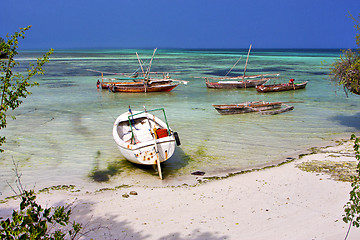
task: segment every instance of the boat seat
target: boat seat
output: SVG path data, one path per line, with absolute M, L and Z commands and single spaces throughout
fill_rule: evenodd
M 134 131 L 135 138 L 140 142 L 145 142 L 153 140 L 153 137 L 150 132 L 149 129 L 144 129 L 146 128 Z

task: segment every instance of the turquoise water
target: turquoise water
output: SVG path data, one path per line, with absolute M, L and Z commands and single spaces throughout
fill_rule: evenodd
M 240 56 L 245 55 L 230 74 L 235 75 L 242 74 L 248 49 L 238 50 L 160 50 L 156 52 L 152 70 L 176 72 L 173 78 L 189 81 L 187 85 L 180 85 L 168 93 L 149 93 L 145 94 L 115 93 L 96 89 L 96 82 L 99 78 L 99 74 L 85 70 L 90 69 L 108 72 L 132 72 L 139 67 L 135 51 L 145 60 L 151 57 L 153 50 L 89 50 L 55 51 L 46 67 L 46 75 L 35 78 L 41 85 L 30 90 L 33 92 L 13 114 L 18 119 L 9 121 L 8 128 L 1 131 L 8 137 L 0 160 L 1 172 L 0 192 L 5 196 L 10 190 L 6 182 L 14 183 L 13 161 L 17 162 L 22 175 L 23 184 L 29 187 L 41 188 L 61 184 L 73 184 L 87 188 L 111 187 L 123 184 L 133 184 L 151 186 L 174 185 L 189 179 L 196 179 L 190 173 L 196 170 L 204 171 L 208 175 L 229 173 L 252 167 L 285 159 L 309 147 L 330 139 L 360 131 L 360 98 L 351 94 L 347 99 L 341 88 L 337 89 L 328 79 L 329 66 L 340 54 L 340 50 L 252 50 L 247 69 L 247 74 L 280 73 L 279 81 L 287 82 L 289 78 L 294 78 L 297 82 L 310 81 L 304 90 L 278 93 L 258 94 L 255 89 L 241 89 L 225 90 L 207 89 L 203 79 L 198 77 L 225 75 Z M 112 127 L 116 117 L 127 111 L 129 104 L 133 111 L 143 109 L 143 104 L 148 109 L 164 107 L 171 127 L 178 132 L 182 144 L 176 151 L 173 157 L 163 165 L 165 180 L 159 181 L 154 169 L 135 166 L 124 159 L 118 150 L 112 137 Z M 215 111 L 211 104 L 229 104 L 255 100 L 276 101 L 305 101 L 301 103 L 294 103 L 295 110 L 280 115 L 264 116 L 253 114 L 222 116 Z M 113 166 L 120 172 L 105 183 L 98 183 L 88 176 L 95 170 L 106 170 L 108 166 Z M 41 56 L 44 52 L 24 51 L 17 57 L 21 64 L 19 71 L 23 71 L 27 63 Z

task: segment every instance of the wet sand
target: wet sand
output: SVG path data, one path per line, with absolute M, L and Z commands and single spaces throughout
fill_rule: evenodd
M 339 162 L 346 161 L 356 161 L 351 142 L 347 141 L 337 146 L 320 148 L 317 152 L 297 158 L 292 162 L 273 167 L 237 175 L 218 180 L 210 180 L 205 183 L 206 175 L 197 177 L 204 182 L 195 186 L 185 185 L 177 187 L 141 187 L 124 186 L 120 188 L 89 192 L 77 186 L 72 190 L 51 190 L 47 193 L 38 193 L 38 202 L 47 207 L 69 203 L 73 202 L 73 219 L 86 225 L 86 230 L 91 230 L 84 239 L 215 239 L 318 239 L 335 240 L 344 238 L 349 225 L 342 222 L 343 208 L 349 198 L 349 193 L 351 186 L 349 182 L 335 181 L 330 175 L 323 173 L 306 172 L 299 169 L 298 164 L 315 160 L 323 161 L 327 160 Z M 18 206 L 18 200 L 11 200 L 0 205 L 0 215 L 4 217 L 11 213 L 12 209 Z M 352 227 L 348 239 L 360 239 L 360 231 Z

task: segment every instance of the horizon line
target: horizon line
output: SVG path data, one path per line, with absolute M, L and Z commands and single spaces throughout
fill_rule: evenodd
M 156 48 L 153 47 L 143 47 L 135 48 L 131 47 L 127 48 L 111 47 L 95 47 L 83 48 L 76 47 L 72 48 L 52 48 L 56 51 L 57 50 L 61 51 L 61 50 L 65 51 L 70 50 L 152 50 Z M 355 50 L 358 48 L 330 48 L 326 47 L 326 48 L 304 47 L 295 47 L 291 48 L 285 47 L 263 47 L 261 48 L 252 48 L 252 51 L 265 50 L 346 50 L 348 49 Z M 157 49 L 161 51 L 162 50 L 246 50 L 249 48 L 225 48 L 221 47 L 205 48 L 178 48 L 180 47 L 173 48 L 169 47 L 171 48 L 157 48 Z M 19 48 L 19 50 L 32 51 L 45 50 L 49 48 Z

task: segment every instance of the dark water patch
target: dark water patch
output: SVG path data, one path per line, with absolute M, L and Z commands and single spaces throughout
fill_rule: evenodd
M 100 75 L 100 72 L 117 73 L 131 73 L 137 71 L 141 71 L 138 63 L 136 59 L 108 59 L 104 60 L 100 59 L 93 60 L 95 59 L 88 60 L 86 59 L 76 60 L 68 59 L 70 60 L 59 59 L 54 61 L 50 61 L 50 63 L 46 65 L 46 76 L 65 76 L 93 76 Z M 99 71 L 99 73 L 88 71 L 88 69 Z M 61 68 L 58 66 L 61 65 Z
M 93 136 L 92 132 L 89 129 L 86 124 L 85 125 L 80 114 L 73 114 L 72 117 L 72 126 L 75 132 L 79 133 L 81 135 L 88 137 Z
M 248 66 L 255 65 L 290 65 L 294 65 L 299 66 L 307 65 L 307 63 L 303 61 L 286 61 L 281 59 L 277 60 L 263 59 L 249 59 L 248 64 Z M 244 66 L 245 64 L 245 60 L 243 65 Z M 239 64 L 241 65 L 241 61 Z
M 106 169 L 102 169 L 94 168 L 94 169 L 89 175 L 90 178 L 97 182 L 105 182 L 109 181 L 111 177 L 122 172 L 124 170 L 121 170 L 123 164 L 120 162 L 111 162 L 113 163 L 109 163 Z
M 126 58 L 122 57 L 116 58 L 109 58 L 109 56 L 103 57 L 95 56 L 93 57 L 86 55 L 82 56 L 80 56 L 77 58 L 65 57 L 67 58 L 53 58 L 52 57 L 51 62 L 62 62 L 67 63 L 65 62 L 78 63 L 90 62 L 99 61 L 103 62 L 112 61 L 118 61 L 125 62 L 123 61 L 134 62 L 134 63 L 138 62 L 136 58 Z
M 214 71 L 203 72 L 202 74 L 206 75 L 219 76 L 225 76 L 227 74 L 229 70 L 212 70 Z M 238 75 L 234 73 L 230 73 L 226 76 L 238 76 Z
M 194 66 L 179 66 L 176 68 L 181 69 L 189 70 L 190 68 L 190 70 L 193 69 L 208 69 L 208 67 L 206 66 L 192 65 Z
M 324 75 L 329 75 L 329 72 L 327 71 L 320 71 L 314 72 L 315 71 L 311 72 L 308 73 L 311 73 L 313 75 L 319 75 L 317 76 Z
M 69 76 L 73 77 L 74 76 L 101 76 L 101 72 L 104 72 L 105 75 L 116 75 L 113 73 L 132 73 L 136 71 L 137 69 L 136 67 L 130 68 L 132 67 L 123 67 L 119 68 L 118 66 L 111 67 L 113 66 L 106 66 L 102 67 L 100 66 L 94 67 L 90 65 L 90 66 L 84 65 L 86 66 L 80 66 L 76 67 L 70 66 L 63 67 L 60 72 L 58 69 L 53 71 L 49 67 L 46 71 L 46 76 L 49 77 L 54 77 Z M 88 71 L 90 70 L 88 69 L 92 70 L 94 71 Z
M 360 129 L 360 112 L 353 115 L 338 115 L 329 119 L 332 121 L 335 121 L 342 125 L 349 127 L 355 128 L 355 129 L 359 131 Z
M 136 58 L 135 53 L 135 51 L 126 53 L 124 52 L 120 53 L 112 52 L 104 52 L 84 51 L 80 51 L 76 52 L 75 50 L 67 51 L 61 51 L 55 50 L 53 54 L 50 56 L 50 60 L 55 61 L 59 59 L 75 59 L 75 60 L 79 58 L 83 59 L 84 57 L 89 58 L 98 58 L 111 59 L 117 57 L 121 58 L 122 59 L 127 59 L 125 58 L 131 59 L 132 56 Z M 39 52 L 35 52 L 38 54 L 34 54 L 34 52 L 30 51 L 31 52 L 21 51 L 19 55 L 20 57 L 25 58 L 37 58 L 42 57 L 42 55 L 47 51 Z
M 341 49 L 270 49 L 252 48 L 251 51 L 250 56 L 272 56 L 303 57 L 322 57 L 326 56 L 333 57 L 338 57 L 341 53 Z M 248 49 L 192 49 L 187 51 L 196 53 L 205 54 L 217 55 L 230 54 L 237 54 L 245 56 L 247 55 Z
M 163 163 L 163 174 L 165 177 L 168 176 L 175 174 L 177 171 L 184 168 L 188 165 L 190 160 L 191 160 L 189 155 L 188 155 L 183 151 L 181 147 L 177 147 L 172 157 L 167 160 L 167 161 Z
M 304 62 L 285 62 L 287 63 L 283 65 L 292 66 L 303 66 L 307 64 Z M 278 61 L 277 64 L 280 64 Z
M 106 169 L 102 169 L 98 166 L 100 165 L 101 152 L 102 151 L 98 150 L 95 155 L 94 160 L 94 165 L 93 169 L 88 175 L 93 181 L 100 182 L 105 182 L 109 181 L 111 177 L 122 172 L 123 172 L 124 166 L 124 160 L 120 161 L 113 161 L 107 165 Z
M 294 71 L 295 73 L 299 73 L 303 75 L 305 74 L 308 75 L 314 75 L 318 76 L 325 75 L 329 75 L 329 72 L 327 71 Z
M 278 73 L 285 70 L 283 70 L 279 68 L 266 68 L 264 69 L 250 69 L 246 71 L 247 73 L 250 72 L 258 74 L 265 73 Z M 205 75 L 220 76 L 225 76 L 228 72 L 230 70 L 212 70 L 214 71 L 209 71 L 203 72 L 201 73 Z M 232 77 L 237 76 L 241 76 L 243 75 L 243 71 L 232 71 L 226 76 Z
M 329 72 L 327 71 L 311 71 L 313 72 L 309 72 L 309 74 L 316 75 L 329 75 Z
M 295 61 L 289 62 L 291 61 L 285 61 L 285 63 L 283 64 L 288 65 L 298 65 L 299 67 L 308 66 L 313 67 L 313 64 L 305 61 Z
M 278 73 L 282 72 L 295 70 L 296 68 L 289 67 L 283 66 L 279 67 L 272 67 L 256 68 L 251 68 L 247 69 L 247 72 L 280 72 Z
M 88 72 L 87 69 L 89 69 L 101 72 L 114 73 L 132 73 L 136 71 L 141 72 L 141 69 L 139 65 L 137 64 L 127 64 L 116 62 L 110 62 L 112 63 L 104 64 L 95 64 L 85 65 L 81 66 L 82 73 Z M 146 68 L 144 67 L 143 67 L 144 69 Z M 96 73 L 99 74 L 101 73 Z
M 59 82 L 42 82 L 41 85 L 44 85 L 49 88 L 60 88 L 75 87 L 80 85 L 73 83 L 75 82 L 69 81 L 63 81 Z

